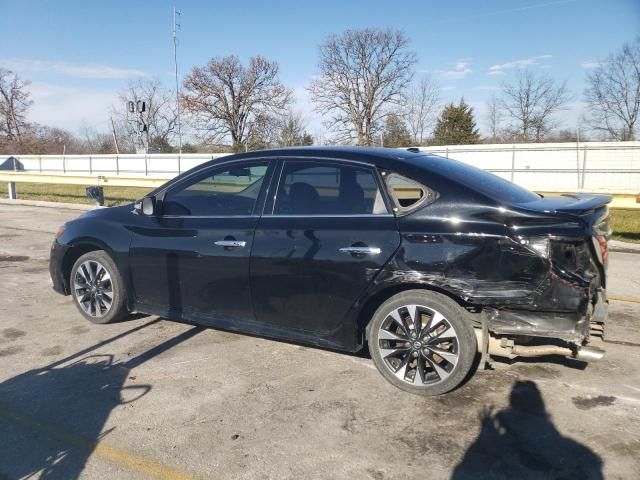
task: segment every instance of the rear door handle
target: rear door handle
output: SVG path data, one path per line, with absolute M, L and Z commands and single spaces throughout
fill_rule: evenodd
M 338 250 L 343 253 L 348 253 L 354 255 L 377 255 L 381 253 L 381 249 L 378 247 L 355 246 L 343 247 Z
M 215 242 L 215 245 L 227 248 L 241 248 L 246 246 L 246 242 L 244 241 L 230 240 L 220 240 Z

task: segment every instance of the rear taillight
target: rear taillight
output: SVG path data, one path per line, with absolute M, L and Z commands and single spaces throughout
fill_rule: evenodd
M 608 260 L 608 241 L 605 235 L 594 235 L 595 242 L 594 242 L 596 249 L 596 253 L 600 262 L 606 267 Z
M 547 237 L 520 237 L 519 241 L 521 245 L 523 245 L 533 252 L 541 256 L 541 257 L 548 258 L 550 253 L 550 239 Z

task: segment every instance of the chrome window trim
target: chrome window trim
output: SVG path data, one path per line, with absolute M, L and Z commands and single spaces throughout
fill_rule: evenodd
M 384 214 L 265 214 L 261 217 L 274 218 L 307 218 L 311 217 L 316 218 L 320 217 L 329 218 L 353 218 L 372 217 L 376 218 L 391 217 L 395 216 L 392 214 L 386 213 Z
M 250 215 L 215 215 L 207 216 L 199 215 L 201 216 L 187 215 L 163 215 L 156 217 L 162 219 L 173 219 L 177 218 L 190 219 L 213 219 L 244 218 L 260 218 L 261 215 L 254 214 Z

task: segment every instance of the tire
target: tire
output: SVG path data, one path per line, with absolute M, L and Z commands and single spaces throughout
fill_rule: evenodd
M 409 290 L 395 295 L 382 304 L 374 314 L 368 326 L 368 343 L 370 354 L 379 372 L 393 385 L 409 393 L 426 396 L 437 395 L 451 391 L 464 381 L 472 367 L 477 351 L 477 340 L 472 326 L 459 305 L 447 296 L 427 290 Z M 414 317 L 421 320 L 414 323 Z
M 70 278 L 70 288 L 74 303 L 85 319 L 97 324 L 106 324 L 115 322 L 127 315 L 126 300 L 126 294 L 119 270 L 109 255 L 104 250 L 95 250 L 87 253 L 79 257 L 72 267 Z

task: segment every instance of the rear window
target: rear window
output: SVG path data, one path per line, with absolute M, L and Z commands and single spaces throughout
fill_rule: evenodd
M 524 203 L 539 200 L 540 196 L 507 180 L 476 167 L 454 160 L 435 157 L 430 157 L 428 161 L 433 170 L 451 179 L 475 190 L 497 201 L 509 203 Z

